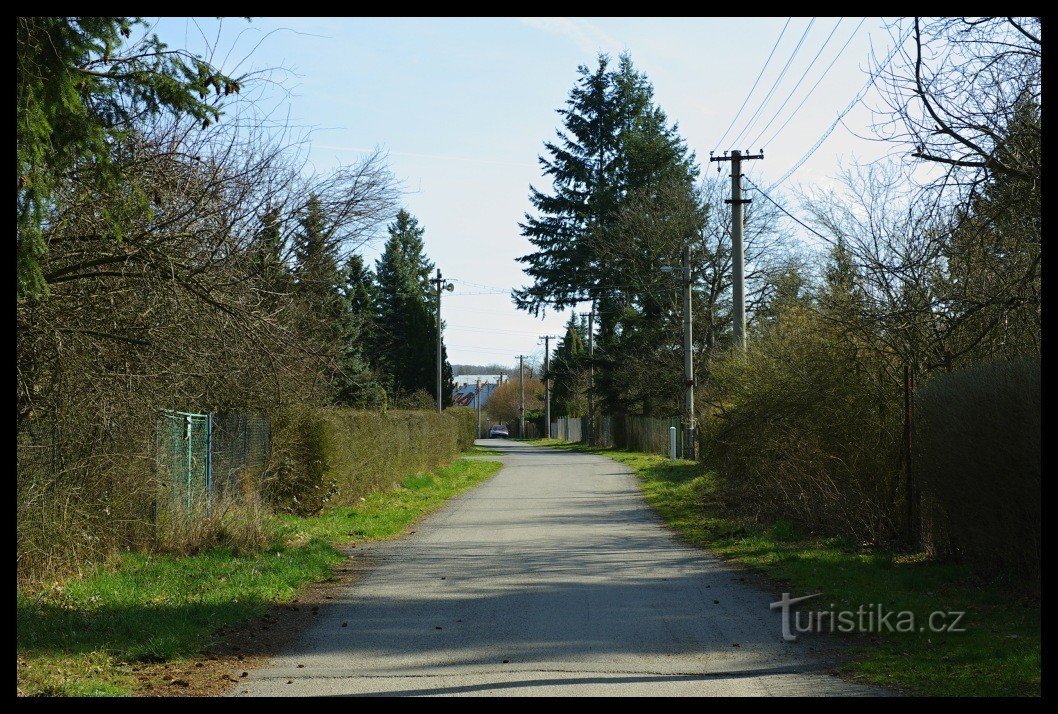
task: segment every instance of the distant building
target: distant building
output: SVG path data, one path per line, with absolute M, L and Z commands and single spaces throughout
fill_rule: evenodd
M 468 374 L 452 377 L 455 384 L 453 392 L 453 404 L 459 406 L 476 407 L 475 396 L 478 380 L 480 380 L 481 387 L 480 404 L 484 408 L 494 389 L 503 381 L 507 381 L 506 377 L 497 374 L 485 375 Z

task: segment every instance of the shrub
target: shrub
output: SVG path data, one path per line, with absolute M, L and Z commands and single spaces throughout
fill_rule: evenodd
M 1041 501 L 1041 390 L 1039 358 L 983 364 L 932 379 L 916 391 L 912 471 L 922 490 L 926 544 L 936 555 L 954 558 L 985 574 L 1006 573 L 1038 582 L 1040 573 Z
M 376 412 L 342 408 L 300 411 L 286 416 L 278 425 L 273 457 L 276 465 L 270 476 L 267 492 L 270 502 L 280 509 L 304 515 L 317 512 L 328 503 L 353 504 L 368 493 L 392 487 L 408 475 L 432 470 L 450 461 L 472 444 L 475 437 L 476 417 L 473 409 L 452 408 L 440 413 L 425 410 Z
M 896 536 L 898 519 L 895 498 L 900 474 L 899 451 L 901 428 L 899 394 L 891 385 L 874 378 L 846 353 L 847 344 L 828 335 L 820 321 L 807 312 L 791 310 L 751 340 L 745 353 L 733 353 L 712 363 L 713 405 L 701 423 L 701 458 L 718 472 L 725 501 L 763 520 L 781 520 L 804 531 L 846 536 L 871 541 L 888 540 Z

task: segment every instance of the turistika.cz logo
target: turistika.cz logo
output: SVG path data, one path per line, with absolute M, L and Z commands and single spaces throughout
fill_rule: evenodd
M 770 604 L 770 609 L 782 609 L 781 626 L 784 641 L 795 641 L 799 634 L 814 633 L 890 632 L 906 633 L 923 632 L 966 632 L 960 623 L 965 615 L 965 611 L 934 611 L 927 616 L 925 624 L 921 623 L 914 612 L 889 610 L 880 603 L 861 605 L 856 610 L 837 610 L 832 602 L 829 609 L 815 610 L 793 610 L 795 605 L 819 596 L 823 593 L 791 598 L 789 593 L 783 593 L 781 600 Z

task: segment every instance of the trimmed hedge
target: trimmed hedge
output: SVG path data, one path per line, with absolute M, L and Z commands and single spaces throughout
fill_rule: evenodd
M 1041 498 L 1041 390 L 1039 358 L 1028 358 L 1015 361 L 984 364 L 932 379 L 916 392 L 913 437 L 913 473 L 922 488 L 925 539 L 934 554 L 962 561 L 983 574 L 1007 573 L 1038 583 L 1040 574 Z
M 273 468 L 266 489 L 267 498 L 276 508 L 304 515 L 317 512 L 327 504 L 352 505 L 369 493 L 391 487 L 410 474 L 431 471 L 449 462 L 472 445 L 475 437 L 476 419 L 474 410 L 456 407 L 440 412 L 421 410 L 364 411 L 346 408 L 304 409 L 286 414 L 277 420 L 273 445 Z

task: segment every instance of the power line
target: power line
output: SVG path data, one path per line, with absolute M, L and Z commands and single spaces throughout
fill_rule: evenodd
M 791 54 L 789 58 L 770 89 L 761 104 L 743 129 L 735 138 L 731 144 L 737 146 L 743 135 L 747 133 L 767 104 L 774 93 L 778 85 L 784 77 L 790 66 L 797 55 L 805 39 L 813 26 L 816 18 L 812 17 L 805 30 Z
M 785 128 L 802 107 L 812 95 L 816 89 L 833 67 L 836 62 L 844 52 L 866 20 L 868 18 L 862 18 L 856 27 L 819 78 L 804 97 L 786 120 L 762 145 L 762 147 L 768 146 Z
M 803 222 L 784 208 L 773 199 L 763 190 L 743 174 L 743 178 L 760 194 L 770 202 L 784 214 L 807 230 L 814 234 L 821 239 L 828 243 L 833 242 Z
M 757 145 L 758 140 L 764 135 L 788 103 L 809 73 L 841 24 L 845 18 L 839 18 L 819 49 L 795 84 L 793 88 L 777 109 L 765 126 L 759 131 L 757 136 L 748 143 L 751 145 Z
M 857 94 L 853 99 L 842 111 L 831 125 L 825 130 L 823 134 L 801 159 L 769 187 L 769 191 L 773 190 L 803 165 L 830 135 L 841 121 L 863 97 L 873 85 L 876 79 L 897 53 L 905 40 L 910 36 L 910 28 L 895 44 L 889 54 L 880 64 L 876 71 L 872 73 L 867 83 Z
M 779 35 L 761 70 L 753 84 L 749 92 L 724 133 L 714 147 L 717 150 L 732 128 L 748 102 L 765 71 L 781 40 L 792 19 L 793 18 L 787 18 L 786 22 Z

